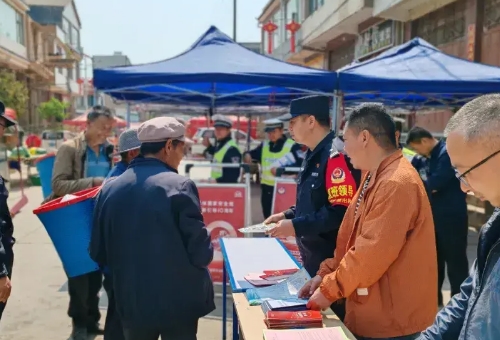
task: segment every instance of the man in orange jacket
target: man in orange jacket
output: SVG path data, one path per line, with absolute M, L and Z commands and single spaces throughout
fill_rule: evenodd
M 395 139 L 395 123 L 380 104 L 363 104 L 355 109 L 348 118 L 344 135 L 345 149 L 354 167 L 366 172 L 359 188 L 348 208 L 339 231 L 334 257 L 323 262 L 316 276 L 305 285 L 299 293 L 301 297 L 311 296 L 307 305 L 313 309 L 326 309 L 332 302 L 346 298 L 345 325 L 360 339 L 390 339 L 407 340 L 416 339 L 420 332 L 431 324 L 437 311 L 436 283 L 437 275 L 435 240 L 432 213 L 426 192 L 418 174 L 399 149 Z

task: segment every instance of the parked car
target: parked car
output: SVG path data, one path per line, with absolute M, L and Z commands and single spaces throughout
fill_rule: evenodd
M 203 144 L 203 138 L 209 138 L 211 144 L 215 146 L 215 141 L 214 128 L 204 128 L 198 128 L 198 129 L 192 139 L 194 143 L 191 148 L 191 153 L 194 155 L 202 155 L 206 148 Z M 247 133 L 240 130 L 235 130 L 231 130 L 233 140 L 236 141 L 242 151 L 246 148 L 247 138 Z M 261 142 L 250 137 L 250 149 L 256 148 Z
M 55 150 L 65 141 L 76 137 L 76 134 L 66 130 L 57 131 L 47 130 L 42 132 L 42 143 L 41 147 L 48 151 Z

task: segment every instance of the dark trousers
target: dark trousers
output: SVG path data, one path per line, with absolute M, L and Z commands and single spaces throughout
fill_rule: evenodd
M 13 251 L 11 247 L 5 247 L 6 257 L 6 265 L 9 279 L 11 279 L 12 275 L 13 264 L 14 258 Z M 7 302 L 0 302 L 0 321 L 1 319 Z
M 262 211 L 265 219 L 267 219 L 272 213 L 273 196 L 274 190 L 274 186 L 272 186 L 261 184 L 261 201 Z
M 159 329 L 124 329 L 125 340 L 158 340 L 160 336 L 162 340 L 197 340 L 198 319 L 194 321 L 186 322 L 181 325 L 180 324 L 175 327 L 171 328 Z
M 114 290 L 112 284 L 112 279 L 110 274 L 104 274 L 104 280 L 103 285 L 106 291 L 108 299 L 108 306 L 105 324 L 104 340 L 123 340 L 125 339 L 123 331 L 123 327 L 121 321 L 117 312 L 115 303 Z
M 422 333 L 417 333 L 409 335 L 396 337 L 386 338 L 374 338 L 360 337 L 356 336 L 356 339 L 361 340 L 413 340 L 417 339 L 420 335 Z
M 68 278 L 68 287 L 70 299 L 69 305 L 68 314 L 73 320 L 74 326 L 79 327 L 87 327 L 98 322 L 101 316 L 99 309 L 99 292 L 102 286 L 102 275 L 101 271 L 97 271 L 72 278 Z
M 340 300 L 335 302 L 330 306 L 330 307 L 340 320 L 340 321 L 344 322 L 346 312 L 345 305 L 345 300 Z
M 441 232 L 436 232 L 437 263 L 438 261 L 438 304 L 443 306 L 443 301 L 442 288 L 445 277 L 445 267 L 449 279 L 451 290 L 451 297 L 459 293 L 460 293 L 460 287 L 463 282 L 469 275 L 469 267 L 467 255 L 467 241 L 468 227 L 466 223 L 462 226 L 458 225 L 455 230 L 448 229 L 442 233 L 438 224 L 435 228 Z

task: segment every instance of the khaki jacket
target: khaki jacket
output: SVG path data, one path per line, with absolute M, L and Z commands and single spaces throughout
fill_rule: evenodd
M 345 324 L 355 335 L 373 338 L 387 338 L 403 336 L 422 331 L 432 324 L 437 311 L 437 267 L 435 237 L 432 213 L 426 192 L 419 175 L 408 160 L 403 156 L 401 151 L 397 151 L 382 162 L 370 181 L 355 216 L 356 204 L 367 175 L 365 175 L 358 191 L 347 210 L 339 231 L 334 257 L 323 262 L 317 274 L 324 278 L 319 290 L 332 302 L 346 297 L 346 311 Z
M 44 201 L 46 202 L 58 197 L 73 193 L 93 187 L 93 178 L 84 178 L 84 170 L 87 145 L 84 134 L 84 132 L 74 139 L 64 142 L 59 148 L 57 152 L 52 177 L 52 187 L 53 193 Z M 105 146 L 106 148 L 109 144 L 107 142 Z M 110 162 L 110 169 L 112 165 Z

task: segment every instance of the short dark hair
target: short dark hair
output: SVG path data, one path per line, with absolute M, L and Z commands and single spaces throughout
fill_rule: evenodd
M 330 128 L 330 117 L 317 117 L 313 115 L 309 115 L 305 114 L 307 115 L 302 115 L 302 119 L 303 121 L 308 118 L 308 117 L 313 116 L 320 126 L 327 128 Z
M 168 141 L 163 141 L 159 142 L 148 142 L 142 143 L 140 149 L 140 153 L 145 156 L 146 155 L 154 155 L 160 152 L 165 146 L 167 142 Z M 171 141 L 174 148 L 178 146 L 177 145 L 181 143 L 181 141 L 175 139 Z
M 421 143 L 422 139 L 432 139 L 434 138 L 432 134 L 427 130 L 421 127 L 416 126 L 409 130 L 406 141 L 406 144 L 412 143 L 416 143 L 417 144 Z
M 97 119 L 102 116 L 109 118 L 114 118 L 114 115 L 110 108 L 105 107 L 107 106 L 95 105 L 97 106 L 93 106 L 87 115 L 87 120 L 91 122 L 96 120 Z
M 397 148 L 397 143 L 395 135 L 396 131 L 394 120 L 387 112 L 384 106 L 378 103 L 364 103 L 354 108 L 349 116 L 346 120 L 347 129 L 353 129 L 359 133 L 364 130 L 366 130 L 372 135 L 379 146 L 385 149 Z
M 128 151 L 127 151 L 120 153 L 121 160 L 124 161 L 128 161 Z
M 403 123 L 401 121 L 395 120 L 395 127 L 396 131 L 402 132 L 403 128 Z

